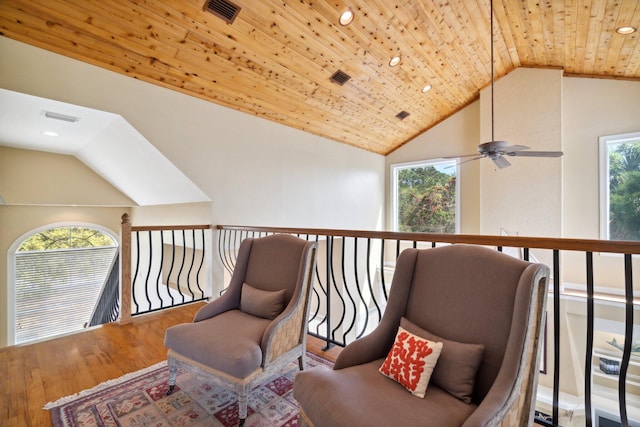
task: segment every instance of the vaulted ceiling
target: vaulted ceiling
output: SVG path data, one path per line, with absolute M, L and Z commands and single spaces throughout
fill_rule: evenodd
M 230 0 L 240 10 L 231 24 L 205 9 L 205 0 L 1 0 L 0 5 L 0 32 L 5 36 L 136 78 L 376 153 L 387 154 L 477 99 L 480 90 L 491 83 L 490 0 Z M 495 79 L 519 67 L 546 67 L 563 69 L 566 75 L 640 80 L 640 32 L 622 36 L 615 31 L 618 26 L 640 26 L 640 1 L 634 0 L 494 0 Z M 355 15 L 353 22 L 345 27 L 339 23 L 339 14 L 349 8 Z M 350 77 L 342 86 L 330 79 L 338 70 Z M 392 57 L 400 56 L 400 63 L 392 68 L 389 64 Z M 403 120 L 396 116 L 403 112 L 409 113 Z M 227 0 L 212 0 L 219 5 Z M 432 90 L 422 92 L 428 84 Z

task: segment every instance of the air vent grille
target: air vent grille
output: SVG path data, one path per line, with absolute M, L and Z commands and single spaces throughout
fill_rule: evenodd
M 349 80 L 351 79 L 351 76 L 340 70 L 338 70 L 333 76 L 332 74 L 331 81 L 332 81 L 342 86 L 343 85 Z
M 226 0 L 207 0 L 205 6 L 205 10 L 210 12 L 219 17 L 231 25 L 235 19 L 240 12 L 241 8 L 233 3 Z
M 409 116 L 411 114 L 403 110 L 395 116 L 397 118 L 401 120 L 402 120 Z
M 69 122 L 73 123 L 78 121 L 79 117 L 72 116 L 54 112 L 50 111 L 42 111 L 43 115 L 48 118 L 63 121 Z

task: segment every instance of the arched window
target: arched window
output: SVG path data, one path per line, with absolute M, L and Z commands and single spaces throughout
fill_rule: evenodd
M 101 291 L 111 271 L 117 264 L 118 246 L 117 241 L 108 231 L 90 226 L 67 225 L 43 229 L 32 234 L 19 243 L 15 255 L 14 285 L 15 308 L 15 344 L 23 343 L 82 330 L 89 321 Z

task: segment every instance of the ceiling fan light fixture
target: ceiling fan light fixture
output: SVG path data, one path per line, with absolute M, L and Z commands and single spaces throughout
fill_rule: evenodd
M 390 59 L 389 64 L 390 67 L 394 67 L 400 64 L 401 61 L 401 57 L 399 55 L 395 55 L 397 56 L 394 56 Z
M 343 26 L 349 25 L 353 20 L 354 18 L 354 14 L 352 10 L 350 9 L 346 9 L 348 10 L 343 11 L 340 16 L 339 19 L 339 23 Z
M 637 28 L 630 26 L 621 26 L 615 29 L 615 31 L 619 34 L 624 35 L 628 35 L 633 33 L 637 31 Z

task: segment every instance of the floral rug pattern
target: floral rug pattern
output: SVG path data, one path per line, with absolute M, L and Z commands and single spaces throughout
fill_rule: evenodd
M 51 410 L 53 427 L 180 427 L 193 426 L 226 427 L 238 425 L 238 407 L 235 393 L 214 386 L 195 374 L 179 370 L 175 392 L 166 397 L 168 373 L 166 361 L 153 366 L 72 396 L 49 404 L 44 408 Z M 298 369 L 296 362 L 269 378 L 253 389 L 248 398 L 248 412 L 245 427 L 294 427 L 298 425 L 298 406 L 293 396 L 293 381 Z M 321 364 L 331 367 L 331 363 L 312 354 L 308 354 L 307 361 L 309 367 Z

